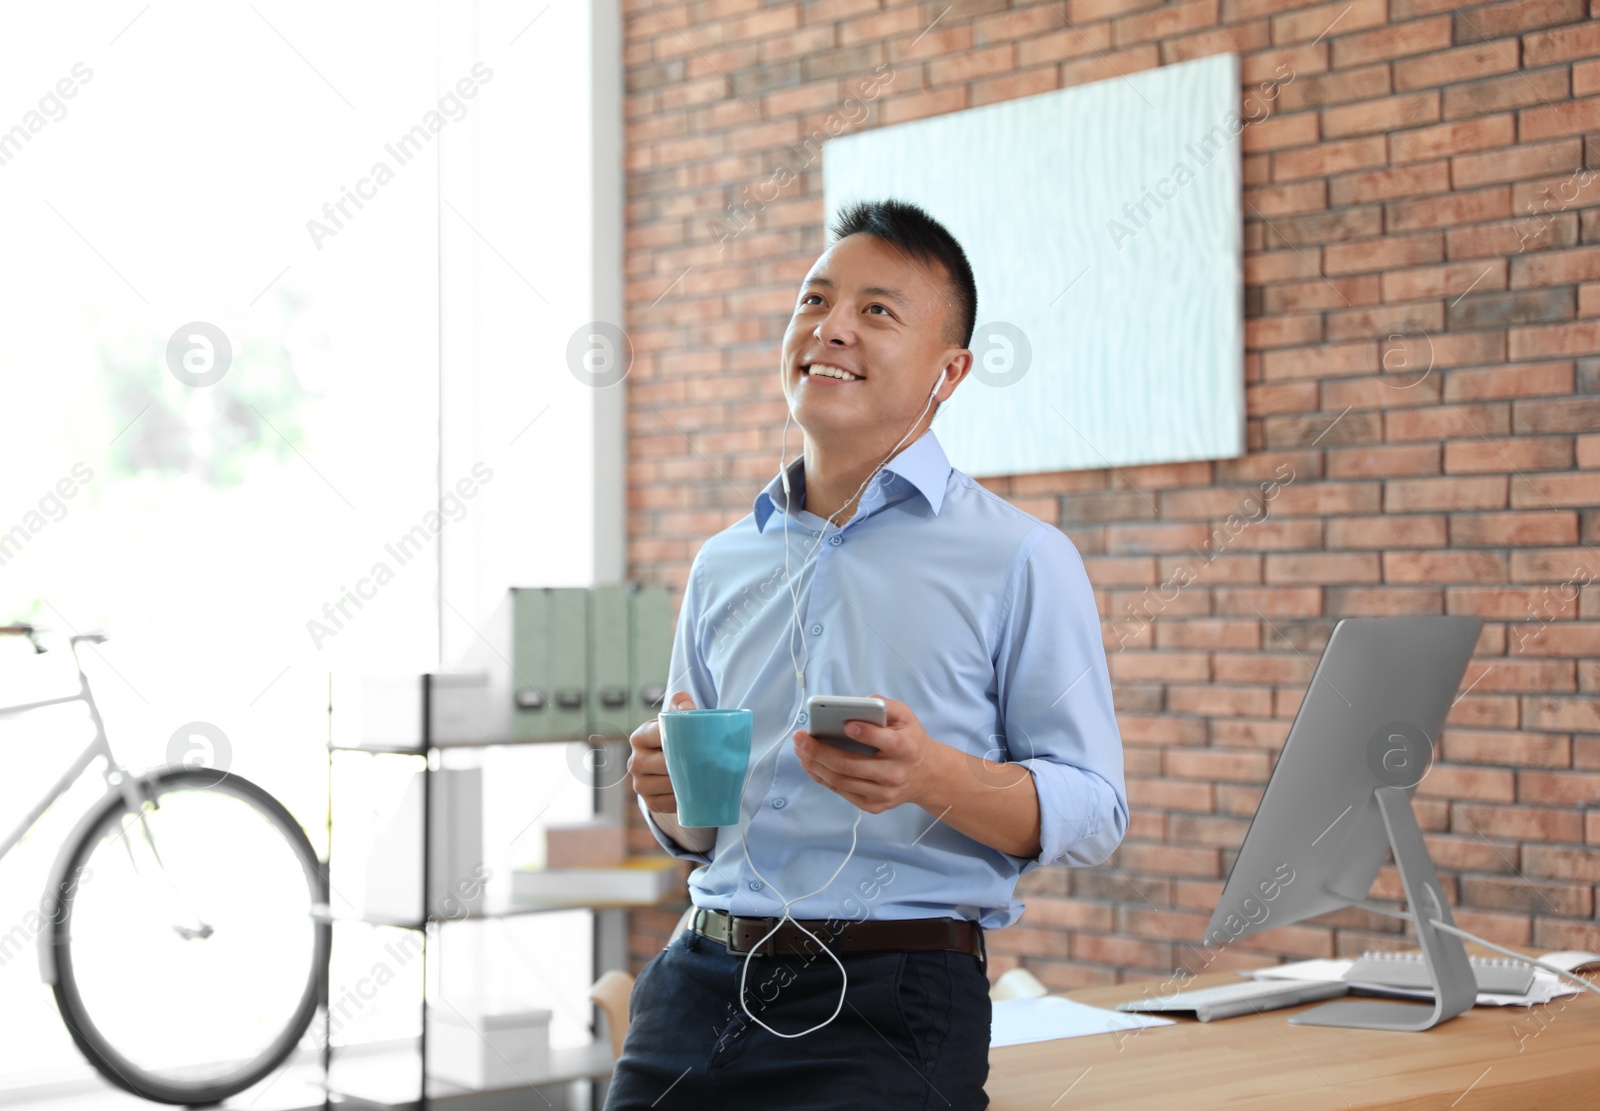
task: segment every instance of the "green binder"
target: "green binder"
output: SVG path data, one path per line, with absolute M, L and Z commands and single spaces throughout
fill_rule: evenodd
M 596 732 L 612 732 L 626 737 L 636 724 L 630 693 L 629 664 L 630 587 L 625 585 L 595 587 L 589 593 L 588 667 L 589 685 L 587 720 Z
M 674 604 L 671 589 L 662 585 L 635 584 L 631 593 L 631 626 L 629 667 L 630 715 L 635 725 L 657 715 L 669 693 L 665 686 L 673 677 L 668 675 L 675 633 Z M 685 677 L 677 677 L 681 687 Z
M 585 726 L 589 713 L 587 588 L 515 588 L 513 644 L 513 694 L 515 705 L 515 735 L 520 739 L 554 740 L 568 737 Z

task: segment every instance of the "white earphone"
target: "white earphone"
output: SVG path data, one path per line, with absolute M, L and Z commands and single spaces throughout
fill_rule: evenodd
M 746 849 L 744 857 L 751 870 L 783 901 L 782 914 L 771 930 L 750 948 L 741 969 L 739 988 L 740 1006 L 747 1017 L 773 1035 L 787 1039 L 802 1037 L 831 1023 L 843 1009 L 848 983 L 848 975 L 841 960 L 829 947 L 789 915 L 789 908 L 794 903 L 820 894 L 830 886 L 852 859 L 857 844 L 857 831 L 864 811 L 857 808 L 851 831 L 851 844 L 844 859 L 821 887 L 804 895 L 788 898 L 758 870 Z M 827 1019 L 799 1033 L 785 1033 L 775 1029 L 751 1012 L 746 1002 L 746 983 L 751 959 L 763 944 L 776 933 L 785 921 L 794 922 L 839 968 L 842 979 L 840 997 L 834 1011 Z M 780 454 L 780 477 L 786 496 L 784 515 L 784 535 L 785 565 L 794 619 L 790 634 L 789 651 L 801 694 L 805 691 L 804 665 L 795 658 L 793 630 L 800 630 L 802 647 L 808 662 L 809 649 L 804 640 L 804 629 L 798 606 L 798 590 L 794 575 L 790 570 L 790 550 L 788 540 L 788 524 L 793 512 L 785 455 L 787 431 L 793 412 L 786 417 L 783 435 L 785 445 Z M 932 404 L 935 395 L 946 379 L 946 371 L 941 369 L 939 380 L 930 393 L 922 411 L 902 438 L 844 504 L 850 505 L 901 447 Z M 796 716 L 784 734 L 750 763 L 746 775 L 747 784 L 756 766 L 788 739 L 800 720 Z M 801 579 L 825 537 L 836 513 L 826 520 L 815 542 L 804 556 L 800 570 Z M 744 844 L 746 824 L 741 820 L 738 839 Z

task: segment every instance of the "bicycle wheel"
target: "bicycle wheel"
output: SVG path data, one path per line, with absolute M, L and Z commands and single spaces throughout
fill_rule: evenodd
M 319 983 L 327 968 L 330 926 L 313 912 L 327 902 L 324 877 L 305 832 L 277 800 L 248 780 L 206 769 L 165 768 L 145 778 L 143 821 L 114 793 L 83 826 L 87 833 L 69 848 L 50 931 L 55 997 L 76 1045 L 109 1081 L 144 1098 L 175 1105 L 219 1102 L 258 1083 L 282 1063 L 304 1037 L 317 1007 Z

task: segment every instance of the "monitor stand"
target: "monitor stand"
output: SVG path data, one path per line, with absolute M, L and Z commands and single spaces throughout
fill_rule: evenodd
M 1328 1003 L 1290 1017 L 1289 1022 L 1296 1024 L 1397 1031 L 1424 1031 L 1473 1007 L 1477 993 L 1476 978 L 1460 938 L 1433 928 L 1432 919 L 1454 926 L 1407 793 L 1403 788 L 1379 786 L 1373 792 L 1382 816 L 1434 992 L 1432 1004 L 1346 999 Z

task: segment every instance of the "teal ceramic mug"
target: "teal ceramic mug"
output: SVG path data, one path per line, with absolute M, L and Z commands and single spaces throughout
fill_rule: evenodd
M 753 713 L 747 709 L 696 709 L 665 711 L 658 714 L 662 747 L 676 800 L 678 822 L 684 827 L 706 827 L 739 824 L 742 793 L 752 740 Z

